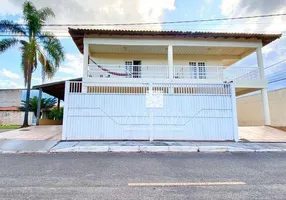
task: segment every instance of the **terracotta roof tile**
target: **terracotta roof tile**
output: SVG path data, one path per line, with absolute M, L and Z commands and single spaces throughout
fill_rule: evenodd
M 10 106 L 12 107 L 0 107 L 0 111 L 19 111 L 19 107 L 15 106 Z
M 82 29 L 78 28 L 78 29 L 69 28 L 69 32 L 74 41 L 81 53 L 83 53 L 83 39 L 85 35 L 104 35 L 113 36 L 111 35 L 118 36 L 144 36 L 171 37 L 196 38 L 200 37 L 207 38 L 233 38 L 237 39 L 242 38 L 248 39 L 252 38 L 261 39 L 264 46 L 281 37 L 281 34 L 273 34 L 251 33 L 228 32 L 200 32 L 194 31 L 196 32 L 188 31 L 170 31 L 162 30 L 158 31 L 154 30 L 126 30 L 112 29 L 114 30 L 108 29 Z

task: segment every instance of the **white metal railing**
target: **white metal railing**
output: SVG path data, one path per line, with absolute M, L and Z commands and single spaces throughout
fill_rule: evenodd
M 223 72 L 224 81 L 225 80 L 259 80 L 261 79 L 260 75 L 260 71 L 258 67 L 252 66 L 232 66 L 228 68 L 226 68 Z
M 178 65 L 174 65 L 173 70 L 173 79 L 210 79 L 223 81 L 236 80 L 260 80 L 260 69 L 256 66 L 232 66 L 228 67 L 224 66 L 198 66 Z M 90 64 L 88 67 L 88 72 L 87 76 L 90 78 L 101 78 L 124 79 L 128 78 L 135 79 L 145 78 L 152 79 L 169 79 L 169 69 L 168 65 L 128 65 L 106 64 Z
M 174 78 L 177 79 L 211 79 L 222 80 L 223 78 L 223 66 L 197 66 L 179 65 L 175 65 L 174 68 Z
M 168 66 L 166 65 L 126 65 L 106 64 L 102 64 L 94 65 L 96 64 L 92 64 L 88 66 L 88 77 L 93 78 L 168 78 L 169 76 Z
M 68 84 L 68 93 L 72 93 L 101 94 L 146 94 L 151 92 L 174 95 L 192 94 L 209 95 L 215 94 L 218 95 L 229 95 L 231 91 L 228 83 L 222 84 L 217 84 L 195 83 L 197 84 L 191 83 L 134 83 L 130 84 L 118 83 L 114 84 L 110 83 L 84 83 L 84 85 L 79 81 L 69 81 L 65 83 Z

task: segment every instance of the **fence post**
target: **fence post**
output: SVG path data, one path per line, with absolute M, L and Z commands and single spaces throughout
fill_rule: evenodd
M 68 104 L 70 89 L 70 81 L 66 81 L 65 83 L 65 87 L 64 104 L 64 108 L 63 125 L 62 136 L 62 140 L 66 140 L 67 138 L 67 132 L 68 120 L 68 116 L 69 102 Z
M 153 104 L 149 109 L 149 125 L 150 137 L 149 135 L 150 139 L 150 142 L 154 140 L 154 119 L 153 106 L 152 108 Z M 153 84 L 151 83 L 149 83 L 149 95 L 150 93 L 153 97 Z
M 239 141 L 238 128 L 238 121 L 237 112 L 236 95 L 234 83 L 230 83 L 230 88 L 232 103 L 233 124 L 233 130 L 234 138 L 235 142 L 238 142 Z

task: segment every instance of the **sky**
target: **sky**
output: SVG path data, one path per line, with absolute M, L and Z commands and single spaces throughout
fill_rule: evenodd
M 224 18 L 272 14 L 279 13 L 286 13 L 286 0 L 197 0 L 92 0 L 31 0 L 39 8 L 49 6 L 54 12 L 56 17 L 49 20 L 48 23 L 54 23 L 65 24 L 70 23 L 74 24 L 101 23 L 121 23 L 144 22 L 179 21 L 203 19 Z M 225 31 L 238 32 L 279 33 L 286 32 L 286 16 L 281 17 L 242 20 L 198 23 L 179 24 L 160 26 L 162 25 L 123 27 L 107 27 L 110 28 L 122 28 L 166 30 L 207 31 L 227 32 Z M 68 33 L 66 28 L 56 28 L 45 28 L 53 32 L 58 35 L 66 53 L 66 60 L 62 63 L 53 79 L 45 81 L 47 82 L 70 79 L 82 76 L 83 58 L 71 38 L 67 37 Z M 18 47 L 16 46 L 0 54 L 0 88 L 24 88 L 24 82 L 20 66 L 20 52 Z M 264 47 L 263 51 L 265 67 L 269 66 L 280 61 L 286 60 L 286 35 L 278 40 Z M 23 22 L 22 17 L 22 4 L 25 0 L 0 0 L 1 4 L 0 13 L 0 20 L 5 19 L 12 20 L 19 23 Z M 286 77 L 286 61 L 265 70 L 271 84 L 269 86 L 270 90 L 282 88 L 286 86 L 286 80 L 276 81 Z M 253 54 L 237 63 L 244 66 L 256 64 L 256 55 Z M 42 83 L 40 68 L 33 73 L 32 85 L 37 85 Z M 0 36 L 0 40 L 4 38 Z

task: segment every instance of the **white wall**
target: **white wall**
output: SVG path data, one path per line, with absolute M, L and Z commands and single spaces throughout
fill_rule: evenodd
M 24 116 L 25 113 L 21 111 L 0 111 L 0 125 L 21 125 L 23 124 Z M 29 112 L 29 116 L 28 119 L 30 126 L 32 123 L 34 115 L 33 112 Z
M 166 53 L 166 55 L 160 54 L 155 55 L 153 54 L 120 54 L 98 53 L 91 53 L 91 57 L 98 63 L 103 64 L 120 64 L 124 65 L 125 64 L 125 60 L 140 60 L 142 61 L 142 65 L 168 65 L 168 57 Z M 191 61 L 203 61 L 207 62 L 207 65 L 212 66 L 222 66 L 222 58 L 219 56 L 214 56 L 192 55 L 176 55 L 175 53 L 174 58 L 174 65 L 189 65 L 190 60 Z
M 160 74 L 160 78 L 165 78 L 164 75 L 167 76 L 168 70 L 168 56 L 161 54 L 153 55 L 155 54 L 121 54 L 99 53 L 92 53 L 91 57 L 96 63 L 101 64 L 104 68 L 108 68 L 108 63 L 109 65 L 122 65 L 121 69 L 111 69 L 109 66 L 109 70 L 124 73 L 125 71 L 125 60 L 141 60 L 142 70 L 141 75 L 142 73 L 142 78 L 150 78 L 150 73 L 156 73 Z M 199 61 L 206 62 L 207 68 L 207 73 L 217 73 L 217 67 L 223 68 L 223 59 L 218 56 L 210 56 L 188 55 L 178 55 L 174 54 L 174 75 L 183 78 L 180 74 L 180 71 L 184 71 L 181 74 L 186 74 L 190 76 L 191 70 L 189 66 L 189 62 L 194 61 Z M 99 71 L 93 75 L 96 77 L 98 77 L 100 73 L 100 69 L 97 70 Z M 144 65 L 161 65 L 163 66 L 158 66 L 144 67 Z M 206 79 L 217 78 L 219 77 L 214 77 L 209 75 Z M 117 77 L 111 75 L 111 77 L 116 78 L 123 78 L 121 77 Z M 189 76 L 184 78 L 190 78 Z M 180 65 L 181 67 L 177 66 L 176 65 Z M 162 75 L 159 73 L 164 73 Z
M 259 94 L 243 97 L 237 99 L 238 122 L 240 126 L 253 126 L 264 125 L 263 108 L 261 95 L 259 92 Z M 286 89 L 279 89 L 281 90 L 277 90 L 268 92 L 269 104 L 271 121 L 271 125 L 274 126 L 286 126 L 286 102 L 285 104 L 286 96 Z
M 9 90 L 0 90 L 0 107 L 8 107 L 17 106 L 17 107 L 21 105 L 21 96 L 22 90 L 16 90 L 13 89 Z

